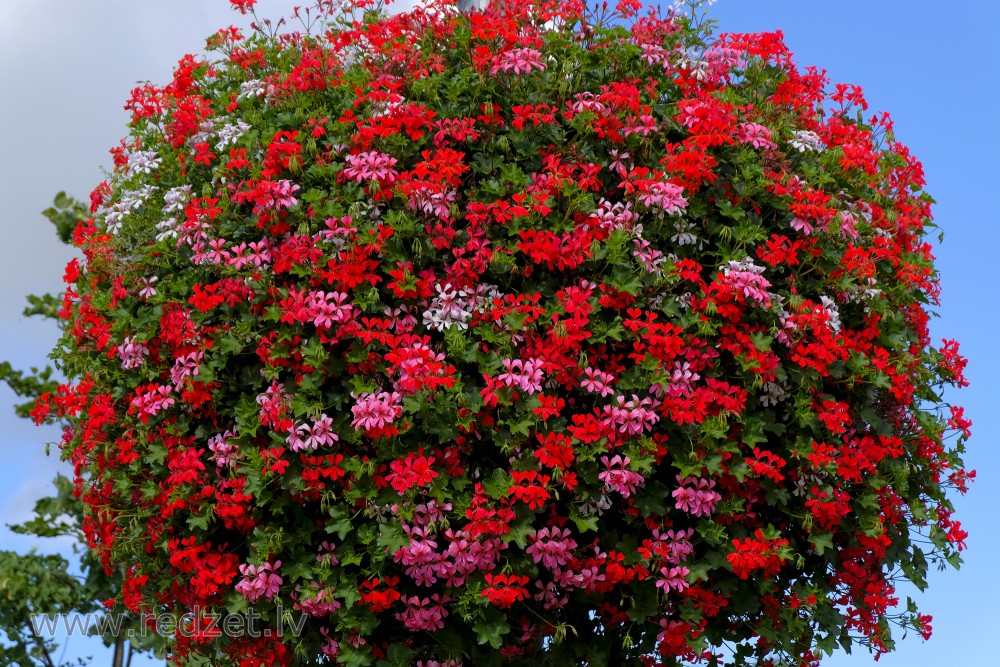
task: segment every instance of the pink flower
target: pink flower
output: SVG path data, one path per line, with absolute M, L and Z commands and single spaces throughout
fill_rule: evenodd
M 424 529 L 404 526 L 404 530 L 409 534 L 410 543 L 393 553 L 394 562 L 401 563 L 406 569 L 407 575 L 419 585 L 432 585 L 438 580 L 438 572 L 435 567 L 443 560 L 443 555 L 437 552 L 438 544 L 428 536 L 428 532 Z
M 157 294 L 157 291 L 153 285 L 159 280 L 158 276 L 153 276 L 151 277 L 143 277 L 141 280 L 143 286 L 139 293 L 140 298 L 147 300 Z
M 320 545 L 317 554 L 316 559 L 320 564 L 325 563 L 332 566 L 338 565 L 339 561 L 335 554 L 336 545 L 332 542 L 324 541 Z
M 530 394 L 541 391 L 542 387 L 541 383 L 543 378 L 542 360 L 533 358 L 527 360 L 513 359 L 502 359 L 501 362 L 507 371 L 497 376 L 498 380 L 507 386 L 516 386 Z
M 760 124 L 747 122 L 740 124 L 740 128 L 737 135 L 737 139 L 742 143 L 748 144 L 757 149 L 765 148 L 770 149 L 776 148 L 776 144 L 771 139 L 771 133 L 768 128 Z
M 540 590 L 532 597 L 537 601 L 543 603 L 543 609 L 549 611 L 563 607 L 569 602 L 568 598 L 560 597 L 558 590 L 553 582 L 547 582 L 543 584 L 541 581 L 535 581 L 536 587 Z
M 583 372 L 588 376 L 586 380 L 581 381 L 581 387 L 590 392 L 595 393 L 599 393 L 602 398 L 615 392 L 607 383 L 615 381 L 613 375 L 590 367 L 586 367 Z
M 339 654 L 339 643 L 333 639 L 329 639 L 321 646 L 321 653 L 325 656 L 332 659 L 336 659 Z M 321 631 L 326 631 L 326 628 L 321 628 Z
M 359 396 L 355 404 L 351 409 L 354 417 L 352 424 L 356 430 L 364 430 L 376 428 L 382 428 L 392 423 L 402 414 L 401 395 L 397 392 L 381 392 L 379 393 L 365 393 Z
M 852 213 L 845 211 L 841 211 L 839 215 L 841 219 L 841 233 L 852 241 L 858 238 L 859 234 L 856 229 L 857 221 Z
M 334 613 L 340 609 L 341 603 L 334 598 L 334 590 L 323 588 L 321 582 L 313 581 L 305 588 L 298 586 L 294 609 L 301 610 L 309 616 L 318 617 L 327 616 Z
M 141 343 L 137 343 L 132 337 L 126 337 L 118 348 L 117 355 L 122 362 L 121 367 L 127 370 L 137 368 L 142 365 L 146 357 L 149 353 L 149 349 Z
M 223 433 L 217 434 L 208 440 L 208 447 L 213 453 L 213 459 L 218 467 L 230 467 L 235 463 L 238 450 L 237 446 L 229 443 L 229 439 L 235 437 L 235 431 L 228 430 Z
M 314 421 L 312 426 L 307 428 L 308 435 L 304 442 L 305 447 L 311 449 L 315 449 L 321 446 L 328 446 L 333 444 L 339 440 L 338 435 L 332 431 L 332 419 L 324 413 Z
M 694 548 L 690 540 L 694 533 L 694 529 L 676 531 L 670 530 L 660 534 L 659 530 L 653 530 L 653 537 L 657 540 L 654 544 L 653 549 L 655 556 L 662 559 L 671 564 L 678 565 L 686 560 L 689 555 L 693 552 Z
M 631 208 L 631 203 L 616 202 L 612 203 L 602 198 L 598 204 L 597 211 L 591 214 L 590 218 L 597 221 L 602 229 L 611 230 L 622 229 L 628 231 L 632 231 L 639 217 Z M 622 156 L 622 160 L 629 157 L 627 153 Z
M 772 285 L 762 274 L 766 268 L 754 264 L 749 257 L 741 261 L 730 261 L 727 266 L 721 267 L 722 275 L 720 282 L 745 297 L 759 302 L 766 307 L 770 305 L 771 296 L 766 289 Z
M 572 551 L 578 547 L 577 543 L 571 538 L 569 529 L 562 529 L 554 527 L 547 527 L 533 533 L 528 536 L 529 545 L 525 552 L 533 558 L 535 563 L 541 563 L 550 570 L 555 570 L 569 563 L 572 558 Z
M 665 593 L 672 589 L 680 592 L 689 587 L 689 583 L 686 578 L 690 571 L 687 567 L 678 566 L 670 567 L 665 566 L 660 569 L 660 576 L 657 580 L 656 584 L 657 588 L 662 588 Z
M 599 478 L 607 487 L 616 491 L 627 499 L 635 491 L 636 487 L 644 483 L 644 477 L 638 473 L 626 469 L 631 459 L 616 454 L 613 458 L 602 456 L 600 461 L 605 465 L 605 470 L 599 474 Z
M 259 566 L 248 564 L 240 565 L 240 572 L 244 577 L 234 588 L 239 592 L 249 601 L 253 603 L 263 597 L 270 601 L 275 597 L 284 579 L 274 572 L 281 566 L 281 560 L 273 563 L 265 562 Z
M 393 167 L 397 163 L 397 159 L 387 154 L 377 151 L 369 151 L 351 155 L 345 158 L 347 165 L 341 173 L 346 178 L 361 183 L 371 180 L 394 182 L 398 173 Z
M 693 383 L 700 379 L 700 375 L 690 370 L 690 363 L 687 361 L 681 362 L 675 361 L 675 367 L 666 390 L 667 394 L 674 397 L 682 396 L 686 396 L 693 390 Z
M 491 74 L 495 75 L 500 72 L 512 71 L 516 74 L 528 73 L 534 70 L 543 71 L 545 67 L 541 52 L 535 49 L 527 48 L 514 48 L 494 56 L 491 68 Z
M 669 70 L 671 66 L 669 60 L 670 51 L 658 45 L 645 43 L 641 43 L 643 54 L 640 58 L 650 65 L 656 64 L 660 64 L 665 70 Z
M 329 446 L 339 441 L 339 437 L 332 431 L 332 419 L 324 413 L 320 417 L 313 421 L 312 425 L 300 423 L 295 426 L 289 433 L 286 440 L 292 450 L 297 452 L 306 451 L 313 451 L 322 446 Z
M 288 209 L 299 202 L 293 195 L 302 187 L 286 179 L 278 181 L 263 181 L 258 185 L 253 212 L 259 214 L 267 210 L 277 210 Z
M 136 389 L 136 396 L 131 399 L 129 413 L 136 412 L 144 424 L 152 416 L 174 404 L 175 400 L 170 395 L 172 388 L 168 385 L 150 385 Z
M 252 262 L 255 266 L 260 267 L 265 264 L 269 264 L 272 260 L 270 242 L 267 238 L 262 238 L 259 242 L 250 242 L 249 247 L 251 251 L 247 258 L 248 262 Z
M 442 596 L 436 594 L 422 599 L 416 596 L 400 598 L 408 606 L 404 611 L 395 615 L 412 632 L 422 631 L 432 632 L 444 628 L 444 620 L 449 614 L 444 605 L 452 599 L 447 596 Z
M 796 231 L 801 233 L 806 236 L 810 235 L 814 230 L 813 225 L 808 221 L 798 217 L 794 217 L 790 223 L 790 226 Z
M 204 355 L 204 351 L 198 350 L 181 356 L 176 359 L 171 372 L 171 379 L 175 388 L 179 390 L 186 378 L 193 377 L 198 375 L 200 365 Z
M 658 124 L 653 116 L 647 114 L 643 114 L 637 118 L 632 117 L 627 118 L 623 133 L 624 137 L 633 134 L 640 134 L 645 137 L 658 130 Z
M 659 421 L 659 415 L 653 410 L 661 404 L 647 397 L 641 400 L 633 394 L 631 400 L 626 402 L 623 396 L 617 396 L 614 405 L 603 406 L 601 423 L 605 426 L 615 428 L 621 433 L 635 435 L 649 429 Z
M 666 181 L 650 180 L 636 181 L 637 188 L 640 192 L 639 201 L 649 209 L 660 209 L 660 216 L 664 213 L 671 215 L 682 213 L 687 208 L 687 201 L 682 195 L 683 187 Z
M 608 166 L 608 170 L 616 172 L 623 178 L 629 172 L 633 165 L 629 152 L 620 152 L 615 149 L 611 149 L 610 154 L 613 160 Z M 606 204 L 603 198 L 600 204 Z
M 227 263 L 230 258 L 230 254 L 226 249 L 226 239 L 222 238 L 209 240 L 209 246 L 212 250 L 206 254 L 206 258 L 209 263 L 216 264 L 220 264 Z
M 308 316 L 317 328 L 329 328 L 335 323 L 341 323 L 350 318 L 354 305 L 349 301 L 347 293 L 337 292 L 312 291 L 308 293 Z
M 672 492 L 676 508 L 682 511 L 686 511 L 695 516 L 708 516 L 714 511 L 716 503 L 722 498 L 718 492 L 712 490 L 715 486 L 715 480 L 700 479 L 689 477 L 682 479 L 678 474 L 677 479 L 681 485 Z
M 489 537 L 480 541 L 473 539 L 466 529 L 456 532 L 449 528 L 445 532 L 445 538 L 449 540 L 448 548 L 444 554 L 446 559 L 435 567 L 437 574 L 444 579 L 447 587 L 458 587 L 463 585 L 469 575 L 477 571 L 491 572 L 496 568 L 501 552 L 508 547 L 499 537 Z

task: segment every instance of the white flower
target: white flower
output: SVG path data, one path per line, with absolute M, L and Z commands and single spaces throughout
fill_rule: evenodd
M 839 310 L 835 301 L 829 297 L 825 296 L 821 296 L 821 301 L 824 309 L 827 313 L 829 317 L 829 324 L 831 328 L 835 333 L 839 333 L 841 329 L 841 323 L 839 314 Z
M 231 145 L 233 145 L 252 127 L 241 120 L 237 120 L 236 123 L 228 123 L 219 128 L 217 132 L 218 139 L 216 146 L 216 150 L 222 150 Z
M 762 389 L 762 393 L 759 399 L 763 406 L 767 407 L 776 405 L 787 397 L 788 393 L 786 389 L 777 383 L 771 382 L 766 382 Z
M 129 154 L 127 161 L 127 178 L 139 173 L 149 174 L 155 169 L 159 167 L 162 161 L 154 151 L 137 151 Z
M 185 186 L 175 187 L 164 193 L 164 202 L 163 213 L 169 213 L 183 211 L 186 205 L 190 200 L 192 192 L 192 186 L 186 184 Z
M 251 80 L 245 82 L 240 85 L 240 92 L 237 96 L 237 100 L 241 100 L 248 99 L 252 97 L 261 97 L 265 94 L 266 90 L 264 82 L 259 80 Z
M 809 130 L 799 130 L 792 133 L 792 137 L 789 142 L 794 148 L 800 152 L 804 152 L 808 151 L 815 152 L 822 152 L 825 147 L 818 134 Z

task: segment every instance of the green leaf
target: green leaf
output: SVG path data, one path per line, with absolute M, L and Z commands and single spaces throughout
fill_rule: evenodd
M 513 478 L 501 469 L 495 468 L 490 478 L 483 480 L 483 488 L 487 495 L 495 499 L 500 499 L 506 497 L 511 486 L 512 486 Z
M 511 628 L 507 623 L 503 616 L 491 610 L 487 612 L 486 617 L 479 621 L 473 626 L 477 634 L 477 642 L 481 645 L 487 643 L 495 649 L 499 649 L 503 644 L 503 637 L 509 633 Z
M 402 529 L 398 524 L 388 523 L 379 526 L 379 535 L 376 543 L 379 548 L 386 550 L 390 555 L 409 544 L 410 540 L 404 533 Z
M 833 537 L 831 533 L 818 533 L 816 534 L 810 535 L 809 540 L 813 547 L 814 552 L 818 555 L 822 555 L 828 551 L 833 551 Z

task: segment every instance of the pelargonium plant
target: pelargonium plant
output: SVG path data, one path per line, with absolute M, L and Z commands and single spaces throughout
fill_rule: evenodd
M 130 97 L 131 126 L 73 239 L 84 255 L 66 269 L 65 334 L 54 354 L 70 381 L 36 403 L 35 419 L 65 421 L 62 455 L 75 466 L 76 489 L 88 506 L 85 533 L 107 569 L 124 571 L 123 610 L 177 615 L 171 660 L 183 665 L 811 665 L 838 646 L 891 650 L 893 624 L 930 634 L 929 616 L 899 606 L 897 583 L 923 584 L 929 563 L 958 563 L 965 539 L 948 494 L 965 491 L 969 477 L 960 458 L 970 423 L 939 394 L 966 381 L 955 341 L 932 344 L 927 325 L 940 291 L 927 234 L 934 229 L 921 164 L 893 136 L 888 115 L 867 118 L 859 87 L 829 84 L 821 71 L 797 67 L 778 33 L 710 35 L 704 23 L 677 11 L 644 9 L 637 0 L 590 8 L 578 0 L 504 0 L 468 14 L 441 0 L 392 16 L 366 1 L 322 2 L 297 14 L 300 31 L 264 22 L 248 36 L 231 27 L 210 38 L 210 59 L 185 56 L 168 85 L 140 85 Z M 266 632 L 238 635 L 195 621 L 253 610 Z M 295 616 L 302 632 L 277 632 Z

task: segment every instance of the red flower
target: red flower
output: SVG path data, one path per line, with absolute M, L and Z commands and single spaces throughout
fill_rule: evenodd
M 502 574 L 498 575 L 486 574 L 485 577 L 488 587 L 482 591 L 481 595 L 488 598 L 492 604 L 507 609 L 515 603 L 528 597 L 528 590 L 524 587 L 529 581 L 528 576 Z
M 233 9 L 245 15 L 248 11 L 252 11 L 258 0 L 229 0 Z

